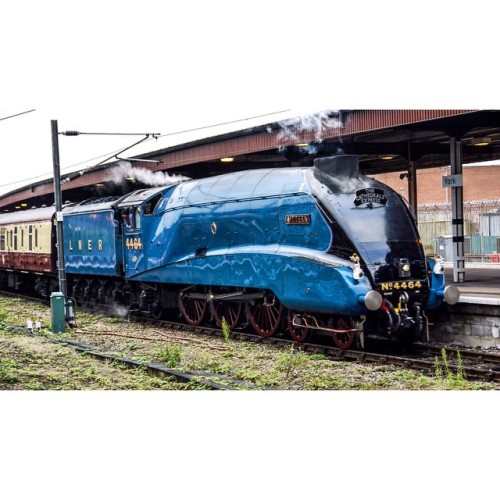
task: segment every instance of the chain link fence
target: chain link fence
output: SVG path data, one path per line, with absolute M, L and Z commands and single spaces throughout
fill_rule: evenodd
M 469 202 L 464 202 L 464 252 L 466 262 L 495 263 L 500 263 L 500 199 Z M 451 203 L 443 203 L 439 204 L 424 204 L 418 206 L 418 226 L 426 253 L 436 253 L 442 255 L 445 261 L 453 261 L 452 246 L 452 218 Z

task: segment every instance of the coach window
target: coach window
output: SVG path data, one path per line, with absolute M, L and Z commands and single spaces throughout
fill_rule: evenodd
M 0 251 L 5 251 L 6 243 L 6 230 L 5 228 L 1 228 L 0 231 Z
M 18 229 L 16 226 L 14 229 L 14 240 L 13 247 L 15 251 L 17 251 L 18 237 Z
M 35 227 L 34 238 L 34 243 L 35 249 L 38 248 L 38 228 Z
M 34 226 L 30 225 L 28 227 L 28 250 L 31 251 L 33 250 L 33 227 Z

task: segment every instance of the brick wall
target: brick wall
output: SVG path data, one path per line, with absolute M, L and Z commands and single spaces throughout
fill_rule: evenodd
M 469 201 L 492 200 L 500 199 L 500 165 L 494 165 L 490 166 L 463 166 L 463 187 L 464 201 Z M 442 188 L 442 177 L 445 175 L 450 175 L 450 167 L 423 169 L 417 171 L 417 204 L 429 204 L 451 202 L 451 188 Z M 388 185 L 408 199 L 408 187 L 406 178 L 402 180 L 398 177 L 400 173 L 389 173 L 373 176 L 378 180 Z

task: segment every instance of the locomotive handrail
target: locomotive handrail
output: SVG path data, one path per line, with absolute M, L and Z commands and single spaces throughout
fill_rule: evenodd
M 197 292 L 182 292 L 184 297 L 188 297 L 192 299 L 198 299 L 207 300 L 208 302 L 212 302 L 220 300 L 225 300 L 230 299 L 234 301 L 239 301 L 237 300 L 246 301 L 251 300 L 260 299 L 265 297 L 265 292 L 256 292 L 248 293 L 241 291 L 238 292 L 221 294 L 217 294 Z
M 234 199 L 222 199 L 198 203 L 188 203 L 167 208 L 164 210 L 156 212 L 154 215 L 163 215 L 164 213 L 171 212 L 185 208 L 186 206 L 190 207 L 196 207 L 211 206 L 220 204 L 235 203 L 245 202 L 259 200 L 284 198 L 292 196 L 299 196 L 304 195 L 311 196 L 309 192 L 303 191 L 302 192 L 288 193 L 282 193 L 278 195 L 268 195 Z M 182 200 L 187 202 L 189 200 Z

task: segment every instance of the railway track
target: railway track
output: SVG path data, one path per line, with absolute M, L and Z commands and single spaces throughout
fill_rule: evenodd
M 275 337 L 265 338 L 250 332 L 240 331 L 230 332 L 230 337 L 234 340 L 263 343 L 261 344 L 285 347 L 294 345 L 306 352 L 312 354 L 321 354 L 334 361 L 340 360 L 378 364 L 389 364 L 403 368 L 408 368 L 422 371 L 432 376 L 441 365 L 446 365 L 444 369 L 460 372 L 469 380 L 487 381 L 500 383 L 500 354 L 457 348 L 440 344 L 415 343 L 408 354 L 389 354 L 385 352 L 372 352 L 357 350 L 344 350 L 319 343 L 308 343 L 298 344 L 291 340 L 284 337 L 284 332 Z M 128 320 L 146 322 L 159 326 L 171 329 L 221 337 L 223 333 L 220 329 L 203 326 L 198 327 L 170 321 L 157 320 L 132 316 Z
M 414 343 L 409 351 L 392 353 L 386 351 L 394 349 L 371 351 L 362 351 L 354 349 L 344 350 L 319 342 L 298 344 L 285 336 L 285 332 L 279 333 L 275 336 L 266 338 L 242 329 L 229 332 L 229 337 L 235 341 L 244 341 L 286 348 L 294 346 L 309 354 L 320 354 L 334 361 L 351 361 L 361 363 L 386 364 L 401 368 L 418 370 L 432 376 L 440 369 L 450 370 L 456 373 L 460 372 L 467 380 L 473 380 L 500 383 L 500 354 L 468 349 L 459 349 L 455 347 L 439 344 Z M 134 367 L 141 367 L 151 372 L 205 384 L 213 390 L 230 390 L 236 388 L 253 388 L 247 382 L 226 380 L 215 381 L 210 378 L 222 379 L 227 378 L 216 374 L 180 372 L 155 363 L 147 364 L 101 352 L 97 348 L 73 341 L 66 341 L 79 351 L 104 360 L 113 360 Z M 162 320 L 129 314 L 126 321 L 145 323 L 160 328 L 221 338 L 224 334 L 221 329 L 205 326 L 194 326 L 169 320 Z M 111 311 L 105 311 L 94 307 L 88 308 L 80 307 L 80 309 L 110 315 Z M 24 297 L 32 301 L 31 297 Z
M 145 370 L 151 374 L 157 376 L 171 377 L 180 382 L 198 384 L 202 389 L 221 390 L 256 389 L 255 385 L 246 381 L 239 380 L 219 374 L 199 370 L 189 371 L 183 371 L 170 368 L 160 363 L 148 363 L 121 356 L 105 351 L 94 345 L 84 343 L 74 340 L 65 338 L 49 339 L 45 336 L 42 336 L 51 343 L 69 346 L 78 352 L 95 358 L 101 361 L 118 363 L 132 369 L 141 369 Z M 37 336 L 41 336 L 24 327 L 20 327 L 15 325 L 4 325 L 9 328 L 27 334 Z

